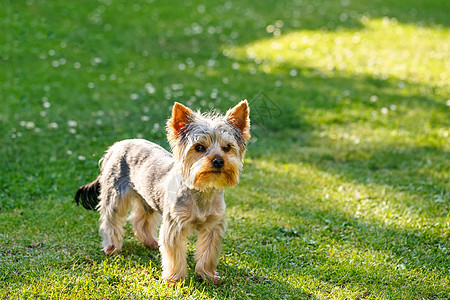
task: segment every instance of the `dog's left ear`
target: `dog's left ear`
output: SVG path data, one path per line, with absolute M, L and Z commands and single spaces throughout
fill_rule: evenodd
M 250 138 L 250 126 L 249 111 L 250 111 L 247 100 L 243 100 L 232 108 L 228 110 L 225 116 L 228 123 L 229 123 L 235 126 L 240 130 L 241 134 L 247 142 Z

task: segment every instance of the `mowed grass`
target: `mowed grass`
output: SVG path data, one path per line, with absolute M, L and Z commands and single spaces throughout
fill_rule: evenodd
M 212 3 L 205 1 L 48 1 L 1 1 L 0 6 L 0 268 L 0 298 L 130 299 L 448 299 L 450 294 L 449 99 L 450 40 L 449 1 L 308 1 L 231 1 Z M 142 247 L 127 226 L 123 252 L 115 257 L 105 257 L 100 250 L 97 213 L 77 207 L 72 200 L 77 187 L 94 179 L 98 172 L 97 163 L 106 148 L 120 139 L 142 137 L 167 146 L 164 126 L 174 100 L 196 109 L 225 111 L 245 97 L 250 101 L 253 139 L 250 143 L 240 184 L 226 191 L 228 228 L 218 270 L 224 278 L 222 285 L 210 286 L 194 275 L 194 237 L 189 245 L 189 276 L 184 285 L 169 288 L 161 279 L 160 252 Z

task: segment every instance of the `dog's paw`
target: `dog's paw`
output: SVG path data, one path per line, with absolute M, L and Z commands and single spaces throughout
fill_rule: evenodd
M 184 280 L 175 281 L 166 279 L 166 281 L 167 285 L 172 286 L 177 286 L 175 285 L 180 284 L 184 282 Z
M 213 275 L 209 273 L 205 272 L 201 273 L 197 273 L 203 280 L 204 281 L 211 284 L 218 284 L 222 282 L 222 277 L 220 277 L 215 271 Z
M 103 250 L 105 254 L 109 256 L 112 255 L 116 254 L 120 252 L 120 249 L 117 249 L 114 245 L 110 245 L 106 247 Z
M 169 286 L 174 286 L 178 284 L 183 283 L 185 279 L 184 277 L 177 277 L 176 274 L 174 274 L 172 275 L 167 277 L 163 277 L 163 278 Z
M 159 247 L 158 241 L 153 239 L 153 240 L 148 241 L 144 242 L 144 244 L 147 248 L 158 249 Z

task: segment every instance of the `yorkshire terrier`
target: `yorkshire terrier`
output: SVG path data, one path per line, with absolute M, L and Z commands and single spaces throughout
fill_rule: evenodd
M 224 189 L 238 184 L 243 165 L 243 160 L 250 137 L 249 107 L 247 100 L 243 100 L 224 115 L 212 114 L 203 114 L 195 112 L 179 103 L 174 104 L 171 117 L 167 122 L 167 136 L 173 155 L 157 144 L 141 139 L 121 140 L 110 147 L 100 161 L 100 174 L 95 181 L 79 188 L 75 197 L 76 204 L 81 203 L 85 209 L 100 210 L 100 233 L 103 239 L 102 246 L 105 254 L 110 255 L 121 251 L 125 224 L 128 211 L 132 207 L 130 218 L 135 236 L 147 247 L 160 249 L 163 269 L 162 277 L 171 285 L 185 280 L 187 272 L 186 252 L 187 239 L 193 231 L 198 231 L 195 272 L 206 281 L 217 283 L 221 280 L 216 270 L 221 249 L 221 241 L 226 230 Z M 157 231 L 162 218 L 158 242 Z

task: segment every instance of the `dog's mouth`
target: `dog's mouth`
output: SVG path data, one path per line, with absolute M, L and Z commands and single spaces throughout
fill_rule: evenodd
M 224 170 L 208 170 L 203 172 L 202 173 L 202 174 L 207 175 L 219 175 L 224 173 Z
M 193 181 L 193 186 L 198 189 L 202 190 L 208 187 L 213 187 L 222 189 L 228 187 L 236 185 L 238 182 L 238 174 L 234 173 L 230 170 L 225 168 L 223 169 L 214 169 L 210 169 L 204 170 L 195 174 L 195 177 Z
M 223 172 L 220 170 L 214 170 L 212 171 L 208 171 L 208 173 L 216 174 L 220 174 Z

